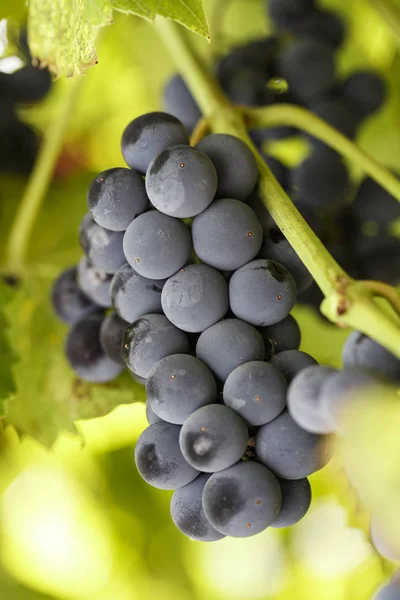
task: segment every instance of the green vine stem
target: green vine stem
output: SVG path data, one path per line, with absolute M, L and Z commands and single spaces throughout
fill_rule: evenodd
M 7 246 L 7 271 L 17 274 L 21 273 L 25 264 L 32 232 L 43 201 L 50 183 L 54 168 L 62 146 L 64 135 L 78 95 L 83 79 L 82 77 L 74 77 L 68 83 L 68 87 L 60 98 L 53 120 L 45 134 L 35 165 L 27 184 L 13 223 L 10 233 Z
M 243 108 L 243 113 L 250 128 L 271 127 L 282 125 L 294 126 L 312 135 L 325 143 L 347 159 L 356 163 L 371 177 L 389 192 L 400 202 L 400 181 L 387 169 L 381 165 L 337 130 L 306 109 L 288 104 L 275 105 L 263 108 Z
M 375 302 L 373 292 L 361 283 L 351 279 L 332 257 L 299 213 L 254 146 L 247 132 L 248 123 L 242 109 L 233 106 L 214 80 L 199 62 L 177 25 L 165 19 L 157 19 L 155 25 L 158 33 L 175 62 L 177 68 L 185 80 L 213 131 L 229 133 L 243 139 L 253 151 L 258 163 L 260 174 L 260 191 L 263 202 L 279 227 L 311 273 L 326 297 L 321 307 L 322 312 L 333 322 L 343 326 L 350 326 L 360 330 L 400 357 L 400 327 Z M 323 140 L 332 147 L 343 146 L 347 155 L 376 178 L 390 192 L 400 200 L 400 184 L 391 174 L 329 126 L 319 119 L 315 122 L 307 111 L 299 115 L 297 107 L 286 106 L 284 115 L 275 115 L 275 119 L 281 119 L 280 124 L 290 124 L 303 128 L 299 120 L 304 119 L 304 128 L 311 127 L 310 132 L 317 137 L 323 136 Z M 263 126 L 261 114 L 271 112 L 271 108 L 257 110 L 258 125 Z M 254 118 L 254 112 L 249 110 L 247 116 Z

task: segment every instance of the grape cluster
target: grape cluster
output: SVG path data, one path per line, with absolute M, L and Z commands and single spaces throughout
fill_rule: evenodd
M 28 105 L 40 101 L 49 91 L 51 87 L 51 76 L 47 69 L 43 70 L 32 66 L 28 47 L 24 35 L 21 35 L 20 46 L 26 64 L 12 73 L 0 72 L 0 171 L 12 172 L 25 174 L 30 172 L 35 161 L 39 145 L 38 137 L 35 131 L 18 117 L 17 110 L 21 105 Z

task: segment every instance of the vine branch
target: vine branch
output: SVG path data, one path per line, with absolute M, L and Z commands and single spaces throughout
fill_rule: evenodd
M 264 126 L 263 114 L 267 113 L 269 120 L 267 125 L 286 124 L 305 129 L 335 149 L 342 148 L 341 153 L 358 163 L 386 189 L 400 200 L 400 183 L 391 174 L 334 129 L 306 111 L 290 106 L 277 106 L 274 114 L 271 107 L 264 109 L 248 110 L 245 117 L 244 110 L 233 106 L 223 93 L 215 80 L 202 66 L 196 58 L 177 25 L 171 21 L 158 18 L 155 24 L 156 29 L 175 62 L 178 70 L 185 80 L 205 117 L 209 119 L 211 131 L 233 134 L 246 142 L 255 155 L 260 171 L 260 193 L 263 202 L 277 224 L 312 275 L 326 297 L 320 309 L 332 322 L 358 329 L 400 357 L 400 328 L 377 304 L 371 291 L 361 282 L 357 282 L 350 278 L 334 259 L 302 217 L 286 193 L 279 184 L 253 144 L 248 134 L 246 118 L 251 120 L 254 127 L 258 116 L 258 126 Z

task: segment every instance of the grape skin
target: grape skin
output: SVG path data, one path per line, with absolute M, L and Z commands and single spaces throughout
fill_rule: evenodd
M 156 488 L 167 490 L 175 490 L 188 484 L 196 478 L 199 472 L 187 463 L 182 454 L 179 444 L 179 439 L 180 427 L 178 426 L 163 422 L 155 422 L 142 432 L 138 440 L 135 449 L 135 460 L 137 468 L 141 476 L 147 483 Z
M 319 117 L 351 139 L 355 137 L 360 124 L 362 120 L 360 113 L 349 101 L 342 97 L 338 97 L 326 95 L 312 100 L 308 108 Z M 332 152 L 325 144 L 316 138 L 309 134 L 308 136 L 317 150 L 322 150 Z
M 187 146 L 190 142 L 188 133 L 183 124 L 173 116 L 169 114 L 161 112 L 151 112 L 142 115 L 133 120 L 126 128 L 123 133 L 121 143 L 121 148 L 124 159 L 130 168 L 135 170 L 142 174 L 145 174 L 151 161 L 162 151 L 171 146 L 183 144 Z
M 164 313 L 171 322 L 179 328 L 188 332 L 201 332 L 221 319 L 226 313 L 229 307 L 228 286 L 223 275 L 216 270 L 206 265 L 200 264 L 194 264 L 184 267 L 166 281 L 161 294 L 161 302 Z
M 371 71 L 357 71 L 349 76 L 344 83 L 342 89 L 343 96 L 353 103 L 360 112 L 364 118 L 372 114 L 378 110 L 384 102 L 386 94 L 386 86 L 384 81 L 380 75 Z
M 87 201 L 90 213 L 95 222 L 102 227 L 112 231 L 125 231 L 133 219 L 149 209 L 149 202 L 146 193 L 143 178 L 135 171 L 125 168 L 113 168 L 102 172 L 92 181 L 88 192 Z
M 206 474 L 200 474 L 194 481 L 183 487 L 175 491 L 171 499 L 170 510 L 171 516 L 174 523 L 179 530 L 190 539 L 205 542 L 211 542 L 220 540 L 225 536 L 217 531 L 208 521 L 205 515 L 202 504 L 203 490 L 210 476 Z
M 387 378 L 395 382 L 400 381 L 400 360 L 394 355 L 369 337 L 357 331 L 353 331 L 347 339 L 343 347 L 342 357 L 345 368 L 360 368 L 368 370 L 376 374 Z
M 292 25 L 291 30 L 297 38 L 302 38 L 313 39 L 325 43 L 335 50 L 343 43 L 346 30 L 343 20 L 334 12 L 322 10 L 316 10 L 298 23 Z
M 200 336 L 197 342 L 196 349 L 196 355 L 202 362 L 206 364 L 213 373 L 217 380 L 224 382 L 232 371 L 241 364 L 254 360 L 263 360 L 265 355 L 265 347 L 260 333 L 253 327 L 249 324 L 238 319 L 224 319 L 205 330 Z
M 255 187 L 258 177 L 258 168 L 254 155 L 246 144 L 240 139 L 234 136 L 226 134 L 212 134 L 205 137 L 198 143 L 196 147 L 207 155 L 211 160 L 216 170 L 218 182 L 216 193 L 217 198 L 234 198 L 238 200 L 245 200 Z
M 394 584 L 393 585 L 391 581 L 389 584 L 381 588 L 376 595 L 375 594 L 372 600 L 400 600 L 400 586 Z
M 385 532 L 381 530 L 377 520 L 373 517 L 370 523 L 370 535 L 372 543 L 377 552 L 386 559 L 392 561 L 400 561 L 400 546 L 397 539 L 396 541 L 393 536 L 390 536 L 390 531 L 385 527 Z
M 100 343 L 100 331 L 103 320 L 103 315 L 98 313 L 92 313 L 75 322 L 70 330 L 66 340 L 65 349 L 65 353 L 70 365 L 80 378 L 86 381 L 97 383 L 105 383 L 110 381 L 117 377 L 121 372 L 123 367 L 109 358 L 105 353 Z
M 189 464 L 204 472 L 211 473 L 225 469 L 238 461 L 246 451 L 249 435 L 247 427 L 242 418 L 233 410 L 223 405 L 209 404 L 198 409 L 185 420 L 180 433 L 180 445 L 182 453 Z
M 272 472 L 259 463 L 248 461 L 242 461 L 226 469 L 213 474 L 206 483 L 203 494 L 203 506 L 206 517 L 213 527 L 222 533 L 234 537 L 249 537 L 257 534 L 266 529 L 278 516 L 281 505 L 281 493 L 278 481 Z
M 229 284 L 229 300 L 231 309 L 235 316 L 254 325 L 263 326 L 272 325 L 284 319 L 291 312 L 296 300 L 296 284 L 290 272 L 284 267 L 275 261 L 263 259 L 258 259 L 248 263 L 236 271 L 231 278 Z
M 211 372 L 201 361 L 194 357 L 186 354 L 175 354 L 166 357 L 155 364 L 148 376 L 146 383 L 146 398 L 154 413 L 164 420 L 176 424 L 183 424 L 186 418 L 202 406 L 216 402 L 217 393 L 217 385 Z
M 146 174 L 146 190 L 151 203 L 161 212 L 172 217 L 181 218 L 188 218 L 196 216 L 207 208 L 214 198 L 217 187 L 217 175 L 214 165 L 207 155 L 196 148 L 181 145 L 167 148 L 155 157 L 150 164 Z
M 316 365 L 318 364 L 314 358 L 305 352 L 297 350 L 287 350 L 280 353 L 271 358 L 271 363 L 279 369 L 285 376 L 289 384 L 299 372 L 309 366 Z
M 295 318 L 290 314 L 282 320 L 272 325 L 261 327 L 257 327 L 262 336 L 264 341 L 266 352 L 266 360 L 269 360 L 273 356 L 283 351 L 298 349 L 301 342 L 301 333 L 300 328 Z
M 163 103 L 165 111 L 178 119 L 182 122 L 189 132 L 193 131 L 197 123 L 201 117 L 201 112 L 196 102 L 181 75 L 175 74 L 167 83 L 163 92 Z
M 266 7 L 270 18 L 278 29 L 290 29 L 294 26 L 301 24 L 306 18 L 313 14 L 316 9 L 314 0 L 267 0 Z
M 273 365 L 260 361 L 252 361 L 239 366 L 228 376 L 223 389 L 223 399 L 225 404 L 234 410 L 251 426 L 260 426 L 273 420 L 284 410 L 286 403 L 287 382 L 283 374 Z
M 100 343 L 105 353 L 115 362 L 124 366 L 125 364 L 122 355 L 122 342 L 125 331 L 129 324 L 118 316 L 117 314 L 113 312 L 106 316 L 101 326 L 100 333 Z
M 321 403 L 321 390 L 326 382 L 337 370 L 332 368 L 318 365 L 311 365 L 298 373 L 291 382 L 288 391 L 287 400 L 288 408 L 290 415 L 297 424 L 303 429 L 312 433 L 328 433 L 332 432 L 332 428 L 327 422 L 322 412 Z
M 371 222 L 375 223 L 384 229 L 388 228 L 390 223 L 400 218 L 400 206 L 396 199 L 371 178 L 367 178 L 361 183 L 356 196 L 351 206 L 351 211 L 352 215 L 360 225 Z
M 140 275 L 126 262 L 114 275 L 111 282 L 110 292 L 113 307 L 119 316 L 126 321 L 130 323 L 146 314 L 162 313 L 161 298 L 161 293 L 166 279 L 159 280 L 146 278 Z
M 98 310 L 98 306 L 91 301 L 81 290 L 78 286 L 77 281 L 77 268 L 74 266 L 63 271 L 54 282 L 51 295 L 52 307 L 57 316 L 63 321 L 70 324 L 74 323 L 93 311 Z
M 188 353 L 189 349 L 188 339 L 185 333 L 173 326 L 164 315 L 154 314 L 143 315 L 143 316 L 132 323 L 126 330 L 123 340 L 122 354 L 125 362 L 129 369 L 141 377 L 147 378 L 151 370 L 156 363 L 163 358 L 172 354 Z
M 97 305 L 104 308 L 111 308 L 110 287 L 112 275 L 108 274 L 92 265 L 87 257 L 83 257 L 78 265 L 78 284 L 83 293 L 93 301 Z
M 307 432 L 299 427 L 290 416 L 287 409 L 274 420 L 260 427 L 256 435 L 255 449 L 258 460 L 270 469 L 280 478 L 291 480 L 301 479 L 308 476 L 324 467 L 330 460 L 332 453 L 328 437 Z
M 123 240 L 124 234 L 121 232 L 107 230 L 96 223 L 88 212 L 84 218 L 80 226 L 79 233 L 79 241 L 83 251 L 90 261 L 96 268 L 101 269 L 107 273 L 112 274 L 116 272 L 126 261 L 123 250 Z
M 278 478 L 282 496 L 282 500 L 281 509 L 276 519 L 270 526 L 276 528 L 284 528 L 292 526 L 301 520 L 305 515 L 310 507 L 312 496 L 311 486 L 307 478 L 296 480 L 287 480 Z
M 123 241 L 123 247 L 126 259 L 133 269 L 142 276 L 151 279 L 166 279 L 183 267 L 189 258 L 192 247 L 190 233 L 186 226 L 179 220 L 156 211 L 151 211 L 141 215 L 130 224 L 125 233 Z
M 262 243 L 262 229 L 253 210 L 247 205 L 240 201 L 233 199 L 220 199 L 215 201 L 202 213 L 194 218 L 192 225 L 192 233 L 194 250 L 202 262 L 220 270 L 235 270 L 254 258 L 259 251 Z

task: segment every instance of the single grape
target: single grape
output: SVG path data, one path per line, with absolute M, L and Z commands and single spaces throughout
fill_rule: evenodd
M 83 251 L 93 265 L 97 268 L 111 274 L 115 273 L 126 261 L 123 250 L 123 232 L 110 231 L 105 229 L 96 223 L 88 212 L 85 216 L 81 223 L 79 231 L 79 241 Z
M 121 143 L 121 148 L 124 159 L 130 168 L 135 170 L 142 174 L 145 174 L 152 160 L 162 151 L 171 146 L 182 144 L 189 144 L 189 138 L 187 130 L 181 122 L 176 118 L 169 114 L 161 112 L 151 112 L 142 115 L 133 120 L 126 128 L 123 133 Z
M 369 337 L 357 331 L 353 331 L 347 339 L 344 345 L 342 354 L 343 362 L 345 368 L 360 368 L 368 370 L 377 375 L 382 376 L 392 381 L 396 382 L 400 381 L 400 360 L 394 355 Z
M 264 37 L 246 43 L 235 48 L 227 54 L 223 55 L 218 62 L 216 75 L 218 80 L 224 85 L 243 67 L 248 66 L 252 66 L 257 68 L 263 73 L 264 77 L 268 76 L 274 63 L 275 57 L 279 47 L 279 42 L 277 38 L 272 36 Z
M 256 435 L 255 451 L 258 460 L 273 471 L 279 477 L 284 479 L 295 480 L 304 478 L 319 470 L 328 463 L 332 455 L 332 450 L 329 437 L 310 433 L 300 428 L 290 416 L 287 409 L 275 419 L 259 428 Z
M 380 588 L 378 592 L 374 595 L 372 600 L 400 600 L 400 585 L 390 582 L 390 583 Z
M 289 85 L 289 90 L 302 101 L 307 101 L 326 92 L 334 84 L 335 78 L 335 66 L 333 53 L 331 48 L 326 44 L 312 40 L 306 39 L 301 39 L 294 42 L 285 49 L 280 58 L 280 72 Z
M 253 360 L 263 360 L 265 353 L 265 347 L 260 333 L 253 327 L 249 324 L 238 319 L 225 319 L 211 326 L 202 333 L 199 338 L 196 347 L 196 356 L 207 365 L 219 381 L 224 382 L 232 371 L 240 365 Z
M 0 171 L 5 171 L 13 173 L 20 173 L 25 174 L 30 173 L 35 163 L 39 147 L 39 142 L 38 137 L 34 130 L 28 125 L 18 120 L 14 114 L 3 105 L 1 109 L 3 113 L 0 124 L 1 125 L 0 148 Z
M 332 374 L 337 373 L 335 369 L 329 367 L 317 365 L 312 365 L 300 371 L 293 379 L 290 384 L 287 397 L 288 409 L 291 417 L 301 428 L 312 433 L 330 433 L 332 430 L 331 426 L 326 422 L 321 406 L 321 389 Z
M 325 44 L 335 50 L 343 43 L 345 37 L 346 29 L 344 22 L 336 13 L 330 11 L 320 10 L 316 10 L 310 14 L 304 19 L 290 27 L 291 32 L 298 38 L 305 38 L 314 40 Z
M 217 198 L 234 198 L 238 200 L 245 200 L 254 189 L 258 178 L 258 169 L 255 157 L 247 145 L 240 139 L 234 136 L 226 134 L 211 134 L 201 140 L 196 147 L 207 155 L 211 160 L 216 170 L 218 182 L 216 193 Z
M 396 199 L 371 178 L 364 179 L 359 188 L 356 196 L 351 206 L 351 212 L 353 217 L 360 224 L 373 223 L 382 228 L 388 228 L 392 222 L 400 218 L 400 205 Z
M 217 187 L 217 176 L 215 168 L 209 157 L 203 152 L 196 148 L 181 145 L 167 148 L 157 155 L 150 164 L 146 174 L 146 190 L 151 203 L 161 212 L 172 217 L 181 218 L 189 218 L 199 214 L 209 206 L 214 198 Z
M 330 149 L 321 148 L 315 151 L 290 173 L 290 185 L 294 201 L 311 210 L 323 213 L 333 213 L 342 209 L 347 204 L 350 188 L 350 183 L 348 170 L 339 155 Z
M 315 0 L 267 0 L 266 7 L 270 18 L 274 24 L 279 29 L 289 29 L 300 24 L 316 10 Z
M 386 527 L 382 528 L 379 523 L 378 520 L 373 517 L 370 523 L 370 535 L 372 543 L 377 552 L 384 558 L 390 561 L 400 561 L 400 545 L 398 539 L 395 539 L 396 536 L 390 531 L 390 525 L 386 523 Z M 400 599 L 400 592 L 399 597 Z
M 249 461 L 242 461 L 222 471 L 213 474 L 206 483 L 203 494 L 203 507 L 206 517 L 213 527 L 222 533 L 234 537 L 248 537 L 258 534 L 272 524 L 279 514 L 281 503 L 281 493 L 278 481 L 272 472 L 259 463 Z
M 290 272 L 284 267 L 275 261 L 259 259 L 250 262 L 239 269 L 234 273 L 229 282 L 229 300 L 231 309 L 235 316 L 254 325 L 265 326 L 277 323 L 286 317 L 292 309 L 296 300 L 296 284 Z
M 65 350 L 66 356 L 72 368 L 81 379 L 95 383 L 103 383 L 111 381 L 121 373 L 123 367 L 109 358 L 105 353 L 100 342 L 100 331 L 103 320 L 103 315 L 98 313 L 92 313 L 85 316 L 80 320 L 75 322 L 70 330 L 66 340 Z
M 260 361 L 252 361 L 241 365 L 231 372 L 224 385 L 223 392 L 223 398 L 225 405 L 235 410 L 250 426 L 260 426 L 273 420 L 286 408 L 286 399 L 287 383 L 283 374 L 273 365 Z
M 124 235 L 123 246 L 126 259 L 136 272 L 149 279 L 164 279 L 169 277 L 185 265 L 190 255 L 191 249 L 191 238 L 190 233 L 184 223 L 176 219 L 156 211 L 151 211 L 141 215 L 130 224 Z
M 30 103 L 40 101 L 47 95 L 51 88 L 52 80 L 50 73 L 47 69 L 40 69 L 31 65 L 27 65 L 19 69 L 8 75 L 8 90 L 9 96 L 15 103 Z
M 279 229 L 275 228 L 269 230 L 268 234 L 264 236 L 262 245 L 258 257 L 260 259 L 268 259 L 281 265 L 289 271 L 295 282 L 297 292 L 301 292 L 308 288 L 312 284 L 313 280 L 312 276 L 287 239 Z
M 146 416 L 147 420 L 150 425 L 157 422 L 163 422 L 163 419 L 162 419 L 156 415 L 156 414 L 151 407 L 150 403 L 146 401 Z
M 229 307 L 228 292 L 228 286 L 226 280 L 220 272 L 204 264 L 194 264 L 184 267 L 166 281 L 162 291 L 161 300 L 164 313 L 173 324 L 184 331 L 193 332 L 201 332 L 221 319 L 226 313 Z
M 200 119 L 202 115 L 198 105 L 197 104 L 181 75 L 177 74 L 168 80 L 163 92 L 163 104 L 165 111 L 180 120 L 189 132 L 193 131 L 197 123 Z
M 112 275 L 106 273 L 102 270 L 97 268 L 91 263 L 87 257 L 83 257 L 78 265 L 78 284 L 83 293 L 97 305 L 106 308 L 111 307 L 110 288 L 112 277 Z
M 122 355 L 122 342 L 124 334 L 129 324 L 118 316 L 117 314 L 113 312 L 106 316 L 101 326 L 100 333 L 100 342 L 104 351 L 114 362 L 125 365 Z
M 209 404 L 198 409 L 185 420 L 180 433 L 180 446 L 185 459 L 195 468 L 205 472 L 210 473 L 222 470 L 232 465 L 242 458 L 247 448 L 249 435 L 247 427 L 243 420 L 235 411 L 223 405 L 215 404 Z
M 112 304 L 116 312 L 121 318 L 130 323 L 146 314 L 162 313 L 161 300 L 161 294 L 165 280 L 148 279 L 138 274 L 129 264 L 125 263 L 113 276 L 110 289 Z
M 77 281 L 77 267 L 72 267 L 63 271 L 55 281 L 53 285 L 51 296 L 52 305 L 55 313 L 61 320 L 67 323 L 72 324 L 98 308 L 81 290 L 78 286 Z
M 102 227 L 112 231 L 125 231 L 130 223 L 138 216 L 149 209 L 149 202 L 146 193 L 143 179 L 139 174 L 132 170 L 125 168 L 114 168 L 101 172 L 92 182 L 88 192 L 87 201 L 90 212 L 95 222 Z
M 356 71 L 347 78 L 343 84 L 342 89 L 342 96 L 351 101 L 363 117 L 366 117 L 377 111 L 382 105 L 386 96 L 386 84 L 382 77 L 376 73 L 369 71 Z
M 263 327 L 259 327 L 258 329 L 262 336 L 264 341 L 266 352 L 266 359 L 268 360 L 274 355 L 286 350 L 294 350 L 299 348 L 301 341 L 301 333 L 300 328 L 295 318 L 290 314 L 282 320 L 275 324 Z
M 213 202 L 209 208 L 194 218 L 192 225 L 192 233 L 194 250 L 202 262 L 221 270 L 235 270 L 254 258 L 259 251 L 262 243 L 262 229 L 253 210 L 247 205 L 240 201 L 233 199 L 220 199 Z
M 310 366 L 319 364 L 314 358 L 305 352 L 297 350 L 287 350 L 280 353 L 271 358 L 271 363 L 279 369 L 285 376 L 289 384 L 297 374 L 302 370 Z
M 122 352 L 124 360 L 130 370 L 141 377 L 147 378 L 151 370 L 158 361 L 172 354 L 188 353 L 189 347 L 188 340 L 186 334 L 171 324 L 164 315 L 154 314 L 149 314 L 143 316 L 132 323 L 126 330 L 123 340 L 123 347 Z
M 400 239 L 381 233 L 377 235 L 371 236 L 360 234 L 353 240 L 354 250 L 362 275 L 360 279 L 383 281 L 395 286 L 400 283 Z
M 307 478 L 303 478 L 298 480 L 292 480 L 278 479 L 282 496 L 282 502 L 280 511 L 276 519 L 270 526 L 276 528 L 284 528 L 289 527 L 299 522 L 305 515 L 310 507 L 312 496 L 311 487 Z
M 181 427 L 160 421 L 153 424 L 143 431 L 138 440 L 135 449 L 135 460 L 138 471 L 144 480 L 149 484 L 158 489 L 173 490 L 177 489 L 186 485 L 196 478 L 199 472 L 187 463 L 181 452 L 179 444 L 179 436 Z
M 190 539 L 205 542 L 211 542 L 220 540 L 225 536 L 217 531 L 209 522 L 205 515 L 202 504 L 203 490 L 210 476 L 206 474 L 200 474 L 195 480 L 183 487 L 175 491 L 171 499 L 170 509 L 172 520 L 179 530 Z
M 199 408 L 208 404 L 215 403 L 217 395 L 217 385 L 211 372 L 200 360 L 187 354 L 175 354 L 166 357 L 155 364 L 148 376 L 146 383 L 146 395 L 147 401 L 155 413 L 165 421 L 177 424 L 183 424 L 186 418 Z

